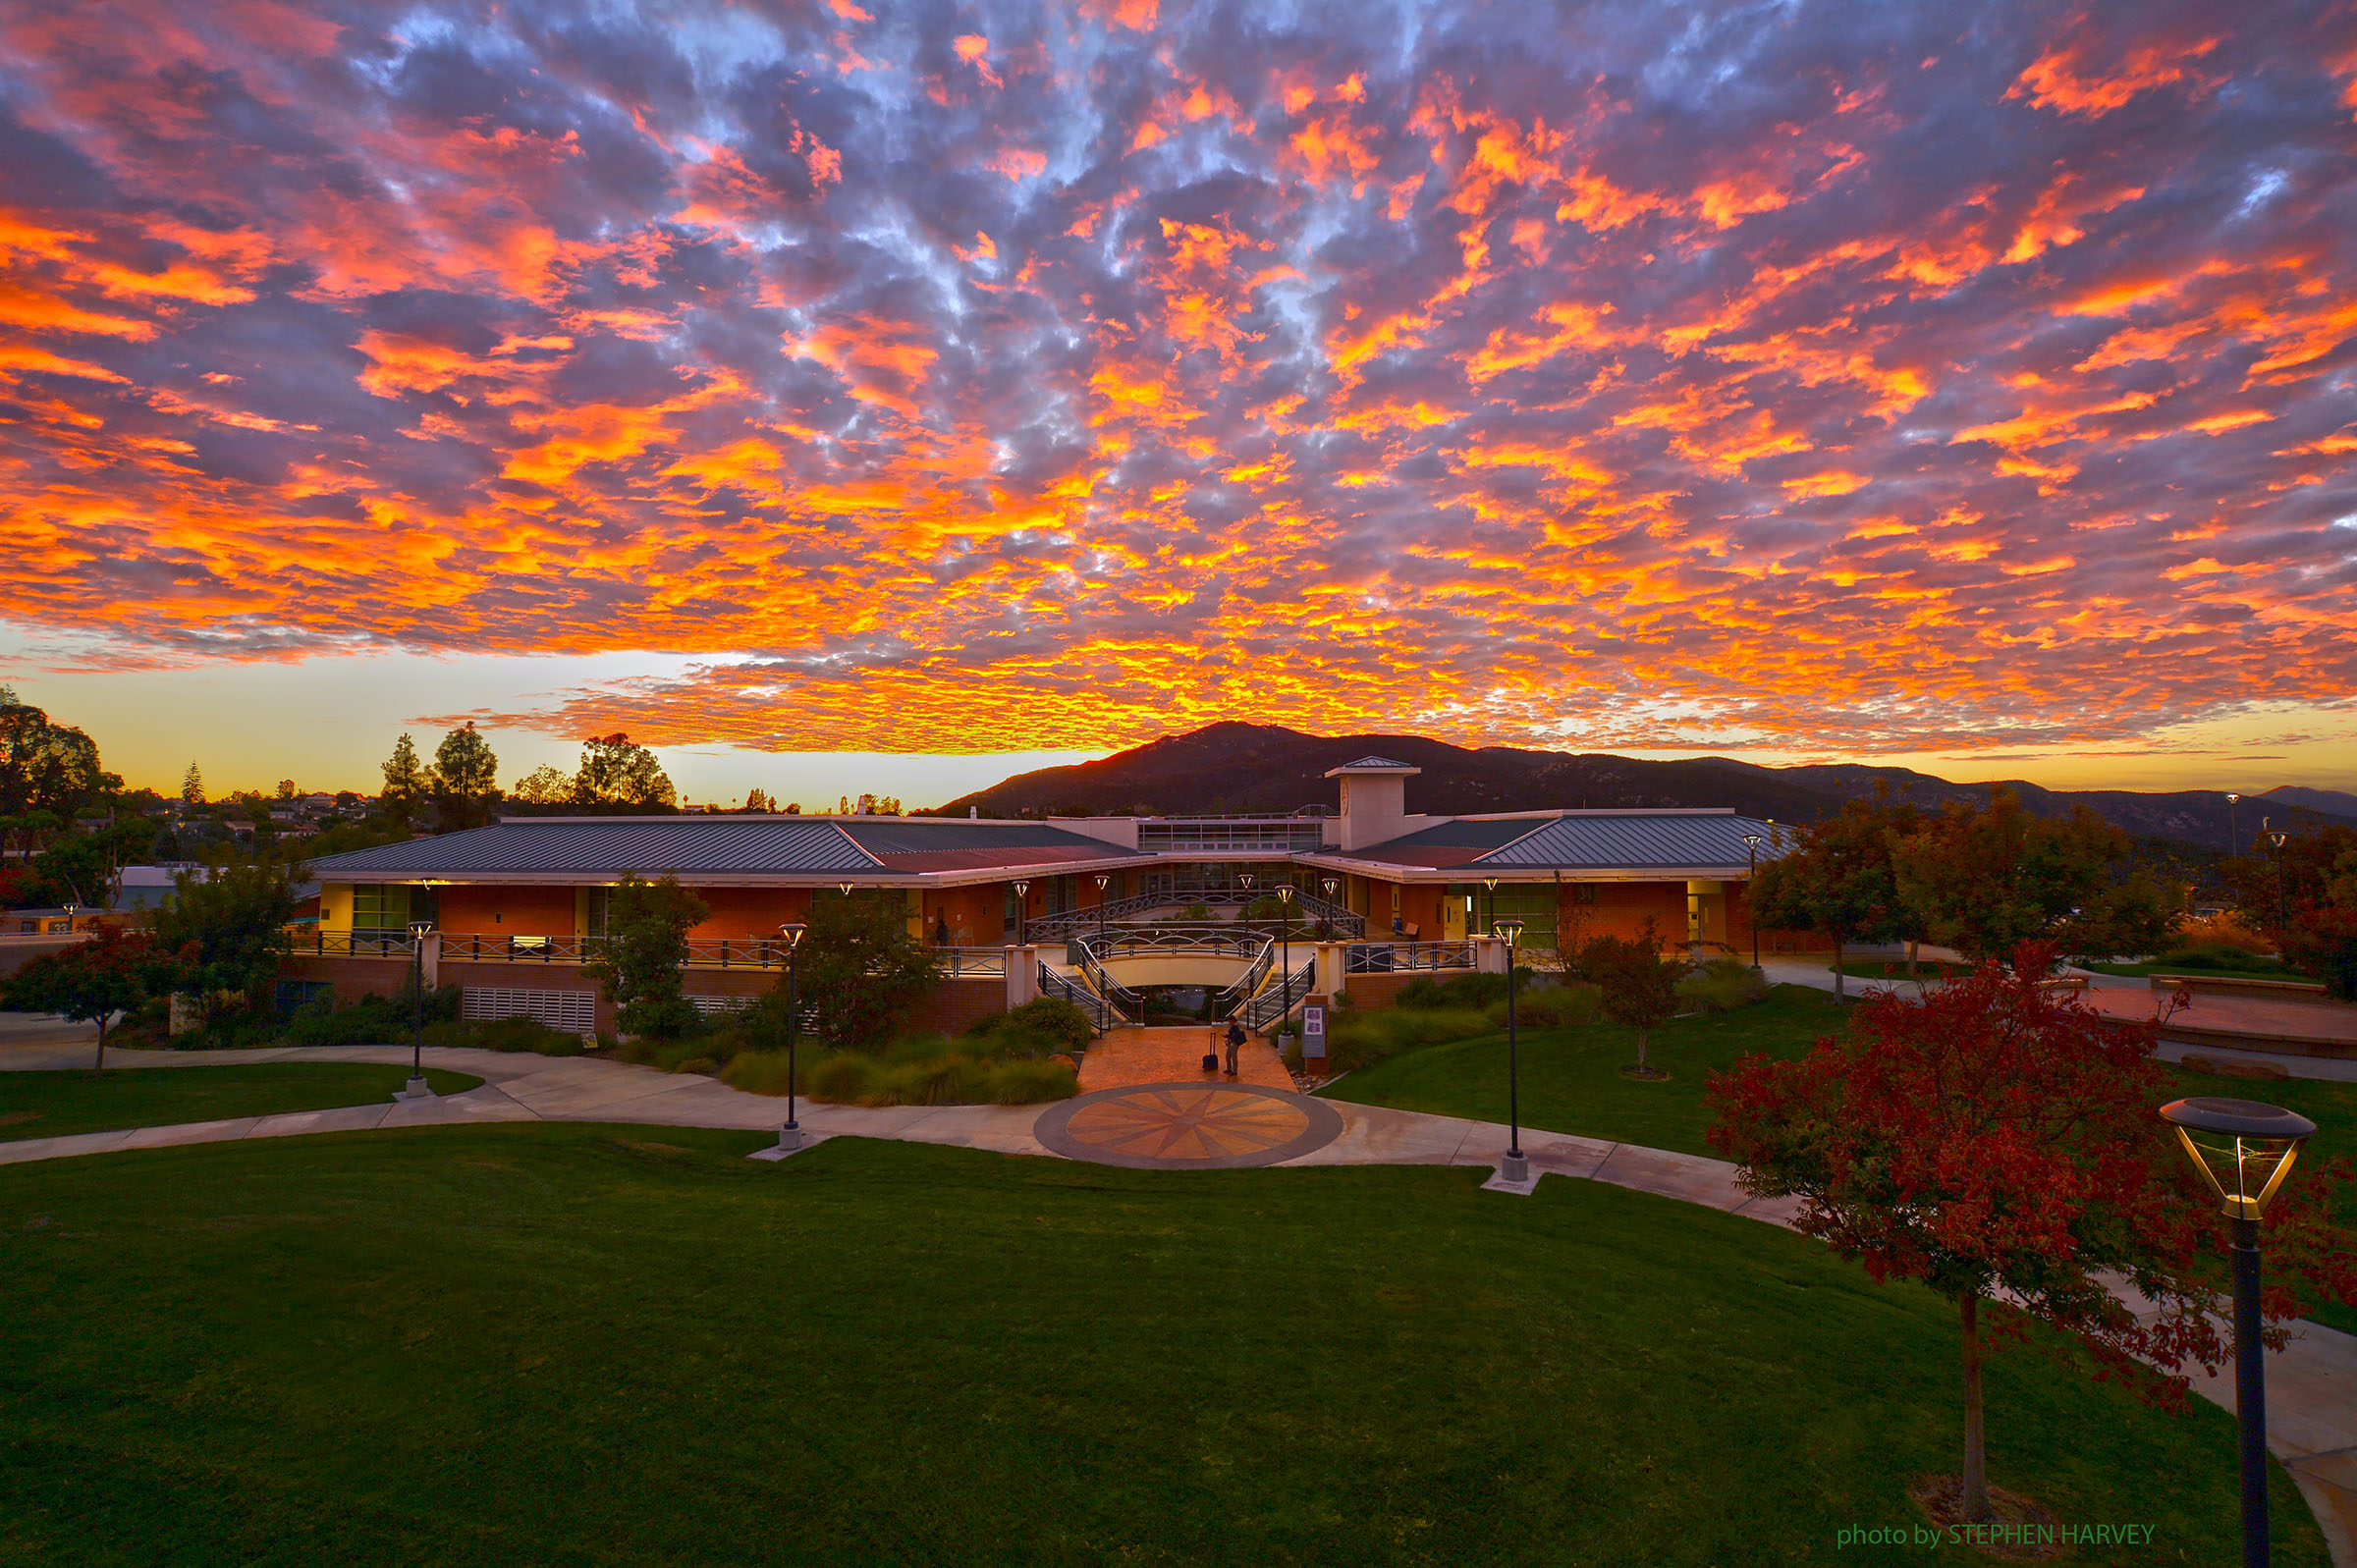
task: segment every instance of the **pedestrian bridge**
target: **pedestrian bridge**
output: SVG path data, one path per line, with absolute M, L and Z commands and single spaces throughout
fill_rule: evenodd
M 1267 1030 L 1294 1011 L 1313 991 L 1336 988 L 1347 973 L 1395 972 L 1400 970 L 1468 971 L 1478 967 L 1474 943 L 1326 943 L 1305 936 L 1290 940 L 1235 925 L 1111 928 L 1069 935 L 1060 959 L 1040 959 L 1040 992 L 1075 1002 L 1103 1029 L 1142 1024 L 1146 1011 L 1145 990 L 1164 987 L 1202 988 L 1212 993 L 1208 1012 L 1213 1021 L 1237 1018 L 1251 1029 Z M 1342 974 L 1320 975 L 1320 958 Z

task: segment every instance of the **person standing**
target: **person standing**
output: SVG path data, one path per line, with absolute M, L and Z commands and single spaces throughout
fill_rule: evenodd
M 1226 1076 L 1231 1079 L 1237 1078 L 1239 1071 L 1239 1052 L 1246 1038 L 1245 1032 L 1238 1021 L 1232 1017 L 1225 1037 L 1226 1053 Z

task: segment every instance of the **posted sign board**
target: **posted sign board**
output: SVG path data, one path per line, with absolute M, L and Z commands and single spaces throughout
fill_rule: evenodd
M 1302 1051 L 1305 1057 L 1321 1058 L 1327 1055 L 1326 1009 L 1323 1004 L 1305 1004 L 1302 1016 Z

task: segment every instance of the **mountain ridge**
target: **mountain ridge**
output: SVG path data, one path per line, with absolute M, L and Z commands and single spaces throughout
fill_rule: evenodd
M 1662 761 L 1497 746 L 1466 748 L 1418 736 L 1370 733 L 1321 737 L 1282 727 L 1224 721 L 1089 762 L 1018 774 L 940 807 L 946 815 L 965 815 L 970 808 L 998 815 L 1173 815 L 1292 811 L 1335 805 L 1339 790 L 1323 773 L 1367 755 L 1383 755 L 1424 770 L 1405 782 L 1408 811 L 1452 815 L 1542 809 L 1731 806 L 1747 814 L 1788 823 L 1813 822 L 1887 786 L 1895 797 L 1934 810 L 1952 801 L 1979 804 L 1998 784 L 2014 790 L 2033 815 L 2059 816 L 2081 803 L 2131 835 L 2224 852 L 2231 830 L 2236 847 L 2248 853 L 2259 830 L 2260 807 L 2278 807 L 2294 819 L 2357 827 L 2357 797 L 2288 785 L 2244 797 L 2240 811 L 2230 813 L 2224 791 L 2055 790 L 2018 779 L 1958 784 L 1907 769 L 1864 764 L 1805 764 L 1780 768 L 1718 756 Z

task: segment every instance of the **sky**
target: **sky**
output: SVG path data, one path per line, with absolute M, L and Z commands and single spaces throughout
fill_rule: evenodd
M 0 19 L 0 679 L 91 732 L 132 783 L 170 788 L 192 757 L 218 783 L 367 787 L 395 733 L 478 722 L 515 776 L 617 729 L 659 748 L 690 798 L 892 792 L 913 803 L 1222 719 L 1645 755 L 1866 760 L 2073 786 L 2357 787 L 2357 10 L 2330 5 L 362 5 L 20 1 Z

